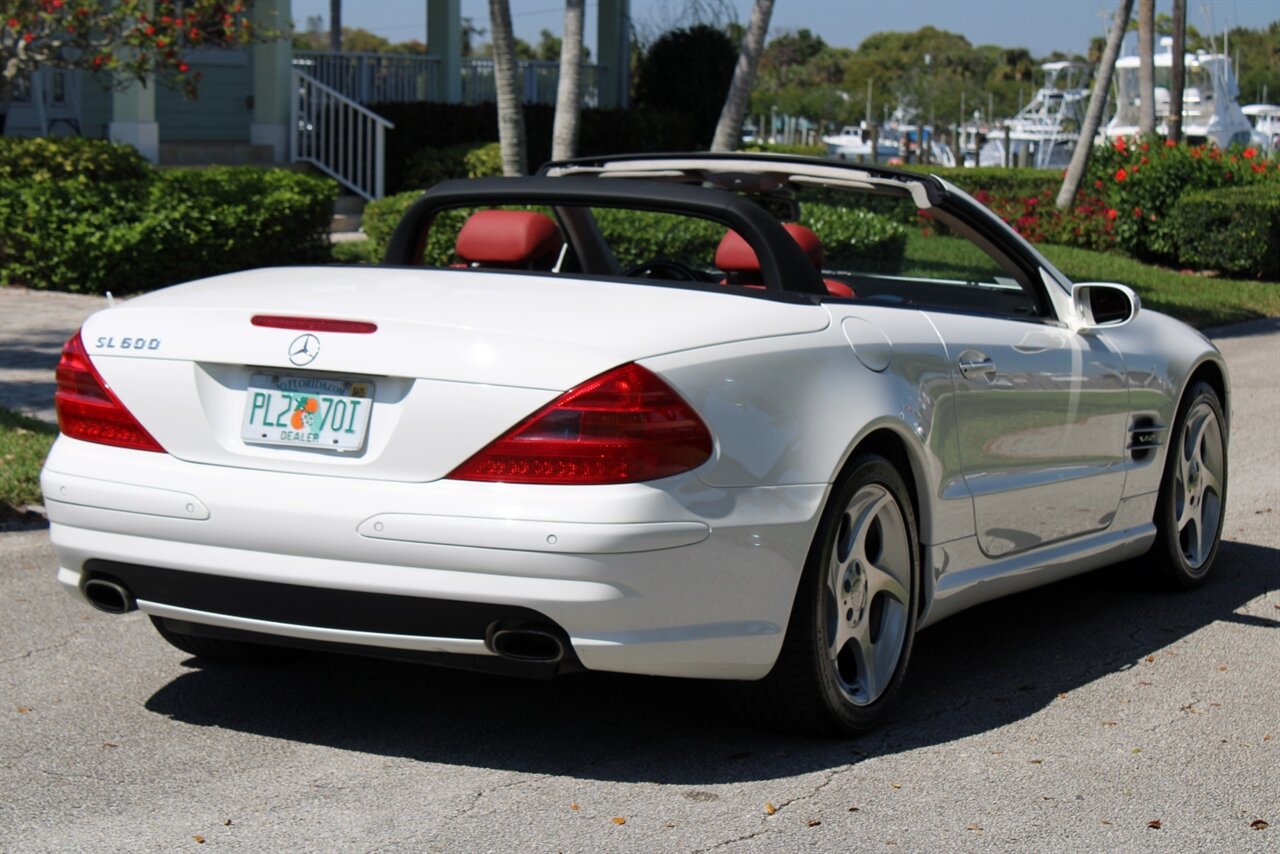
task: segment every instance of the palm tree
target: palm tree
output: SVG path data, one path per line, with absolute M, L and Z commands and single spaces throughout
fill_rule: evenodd
M 1177 144 L 1182 141 L 1183 90 L 1185 83 L 1186 19 L 1186 0 L 1173 0 L 1172 48 L 1173 60 L 1171 67 L 1170 98 L 1170 107 L 1167 122 L 1168 138 Z
M 1139 123 L 1139 136 L 1148 137 L 1155 135 L 1155 93 L 1154 42 L 1155 29 L 1154 14 L 1155 0 L 1138 0 L 1139 53 L 1139 96 L 1140 100 Z
M 1069 208 L 1084 177 L 1094 138 L 1099 128 L 1106 103 L 1116 60 L 1132 11 L 1134 0 L 1121 0 L 1117 10 L 1097 72 L 1094 76 L 1094 84 L 1087 113 L 1062 186 L 1056 200 L 1057 209 L 1064 210 Z
M 342 0 L 330 0 L 330 10 L 329 47 L 330 51 L 336 53 L 342 51 L 342 35 L 341 12 Z
M 742 41 L 741 48 L 734 74 L 714 135 L 711 147 L 711 151 L 732 151 L 737 148 L 741 137 L 741 128 L 747 112 L 760 56 L 763 50 L 774 0 L 755 0 L 749 24 Z
M 489 0 L 494 60 L 494 71 L 498 118 L 499 139 L 504 175 L 518 176 L 526 173 L 526 141 L 514 38 L 508 0 Z
M 585 0 L 566 0 L 564 31 L 561 48 L 558 88 L 553 125 L 552 158 L 556 160 L 568 159 L 576 154 L 579 124 L 581 93 L 581 65 Z

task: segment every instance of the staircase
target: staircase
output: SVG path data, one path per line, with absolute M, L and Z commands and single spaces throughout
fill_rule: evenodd
M 294 69 L 292 88 L 290 134 L 290 161 L 310 164 L 338 181 L 353 193 L 367 200 L 381 198 L 385 193 L 385 131 L 394 127 L 392 123 L 311 75 Z

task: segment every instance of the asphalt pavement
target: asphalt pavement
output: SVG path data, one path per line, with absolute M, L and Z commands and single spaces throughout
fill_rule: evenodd
M 727 852 L 826 851 L 1280 851 L 1280 336 L 1280 320 L 1223 329 L 1216 336 L 1233 372 L 1231 475 L 1225 539 L 1215 574 L 1203 589 L 1189 594 L 1152 593 L 1107 570 L 972 609 L 921 633 L 897 714 L 869 736 L 843 741 L 803 739 L 758 731 L 735 720 L 713 684 L 591 674 L 548 682 L 503 679 L 388 662 L 314 655 L 287 667 L 205 667 L 164 643 L 139 613 L 110 618 L 58 591 L 47 530 L 0 535 L 0 852 L 299 851 Z M 0 290 L 0 404 L 39 413 L 61 342 L 95 306 L 88 299 Z

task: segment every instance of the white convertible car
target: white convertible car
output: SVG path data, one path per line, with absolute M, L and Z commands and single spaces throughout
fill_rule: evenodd
M 57 373 L 60 433 L 41 477 L 62 584 L 104 612 L 144 611 L 167 641 L 200 658 L 252 661 L 298 645 L 534 676 L 589 670 L 733 680 L 738 703 L 763 724 L 817 732 L 858 732 L 880 719 L 902 685 L 916 631 L 970 605 L 1131 558 L 1167 585 L 1189 589 L 1203 581 L 1217 554 L 1227 492 L 1228 378 L 1221 354 L 1198 332 L 1150 310 L 1121 284 L 1074 284 L 982 205 L 938 177 L 792 157 L 702 154 L 622 157 L 552 163 L 538 177 L 445 182 L 424 194 L 398 226 L 383 266 L 262 269 L 179 285 L 95 313 L 66 345 Z M 940 236 L 910 241 L 859 237 L 885 225 L 864 211 L 899 205 L 925 210 Z

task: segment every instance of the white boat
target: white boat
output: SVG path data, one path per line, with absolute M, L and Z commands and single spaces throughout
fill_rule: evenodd
M 1280 151 L 1280 106 L 1269 104 L 1251 104 L 1242 107 L 1241 111 L 1251 123 L 1254 129 L 1253 134 L 1254 143 L 1269 155 L 1274 152 Z
M 1089 92 L 1084 86 L 1090 71 L 1089 67 L 1079 63 L 1061 61 L 1045 63 L 1040 67 L 1045 75 L 1044 83 L 1029 102 L 1005 123 L 1009 132 L 1007 153 L 1004 134 L 998 128 L 979 151 L 979 166 L 1016 165 L 1022 163 L 1039 168 L 1060 168 L 1067 165 L 1079 137 Z
M 1183 56 L 1185 72 L 1183 95 L 1182 137 L 1192 144 L 1210 142 L 1222 149 L 1234 144 L 1249 145 L 1253 140 L 1253 127 L 1238 104 L 1239 89 L 1231 60 L 1228 55 L 1200 51 Z M 1117 112 L 1105 129 L 1108 140 L 1137 136 L 1141 101 L 1139 87 L 1140 58 L 1134 54 L 1117 58 L 1115 71 Z M 1160 49 L 1154 56 L 1156 133 L 1167 136 L 1167 122 L 1170 110 L 1170 90 L 1173 61 L 1172 39 L 1165 37 L 1160 40 Z
M 870 133 L 863 125 L 849 125 L 841 128 L 839 133 L 822 137 L 822 141 L 827 149 L 827 156 L 835 159 L 846 160 L 870 160 L 872 156 L 872 141 Z M 886 135 L 876 141 L 876 153 L 879 159 L 901 156 L 896 135 Z

